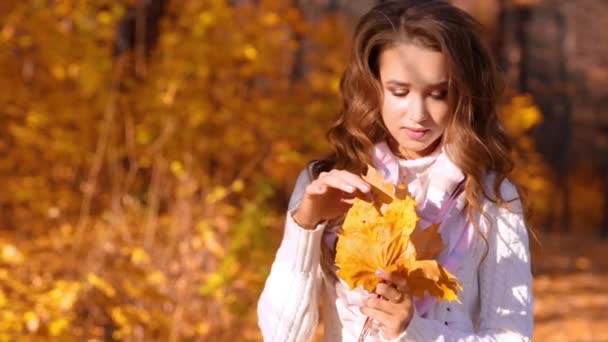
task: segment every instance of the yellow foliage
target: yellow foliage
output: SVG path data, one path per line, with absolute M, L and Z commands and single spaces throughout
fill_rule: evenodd
M 520 136 L 526 131 L 542 122 L 542 115 L 530 95 L 518 95 L 511 98 L 511 102 L 504 108 L 503 122 L 507 131 L 516 136 Z
M 153 271 L 148 274 L 146 279 L 149 284 L 154 285 L 159 285 L 163 284 L 166 280 L 165 276 L 162 272 L 158 271 Z
M 137 248 L 137 247 L 132 249 L 130 253 L 131 257 L 131 261 L 136 265 L 147 264 L 150 262 L 150 257 L 147 252 L 142 249 L 143 248 Z
M 49 326 L 48 328 L 49 332 L 49 333 L 52 337 L 56 337 L 59 336 L 64 333 L 69 326 L 70 323 L 68 319 L 64 317 L 63 317 L 50 321 Z
M 90 272 L 87 276 L 87 282 L 91 285 L 99 290 L 103 293 L 108 297 L 113 297 L 117 294 L 116 293 L 115 289 L 108 283 L 104 280 L 96 275 Z
M 23 320 L 29 332 L 36 332 L 38 329 L 40 325 L 40 321 L 38 316 L 35 312 L 31 311 L 26 311 L 23 316 Z
M 45 299 L 46 305 L 54 311 L 67 312 L 72 309 L 80 293 L 81 288 L 81 284 L 77 282 L 71 282 L 60 280 L 55 282 L 54 287 L 46 294 Z
M 24 256 L 14 245 L 10 244 L 2 243 L 0 246 L 0 261 L 7 264 L 22 264 L 24 260 Z
M 244 184 L 243 180 L 239 179 L 238 179 L 234 181 L 231 186 L 231 190 L 236 193 L 242 192 L 244 188 Z
M 0 288 L 0 308 L 3 308 L 8 302 L 7 298 L 4 292 Z
M 207 203 L 212 204 L 217 202 L 223 199 L 228 193 L 227 189 L 225 187 L 221 186 L 217 186 L 213 188 L 213 189 L 206 199 Z
M 559 197 L 555 190 L 560 187 L 556 187 L 553 172 L 540 154 L 536 151 L 532 137 L 526 135 L 529 130 L 543 121 L 542 113 L 529 94 L 513 94 L 508 103 L 501 108 L 501 120 L 506 130 L 512 137 L 516 145 L 513 157 L 515 164 L 513 175 L 514 180 L 528 190 L 527 205 L 531 207 L 534 212 L 532 226 L 539 224 L 553 215 L 555 205 L 552 199 Z M 598 212 L 594 210 L 589 212 Z
M 172 161 L 170 166 L 171 172 L 175 175 L 179 177 L 181 177 L 183 176 L 185 171 L 184 170 L 183 164 L 179 161 Z
M 243 53 L 245 57 L 249 60 L 253 60 L 257 59 L 258 54 L 256 49 L 255 48 L 255 47 L 250 44 L 247 44 L 243 49 Z

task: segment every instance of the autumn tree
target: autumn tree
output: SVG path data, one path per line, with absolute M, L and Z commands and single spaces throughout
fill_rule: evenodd
M 157 34 L 150 36 L 146 30 L 150 12 L 141 1 L 30 1 L 1 3 L 0 67 L 5 90 L 0 97 L 2 119 L 0 148 L 5 156 L 1 162 L 2 254 L 0 305 L 6 308 L 0 321 L 3 338 L 27 333 L 40 337 L 80 337 L 176 340 L 187 338 L 257 338 L 253 307 L 272 254 L 270 246 L 280 238 L 281 207 L 292 181 L 304 161 L 325 149 L 323 134 L 337 108 L 338 78 L 345 51 L 341 20 L 335 15 L 308 25 L 297 8 L 276 0 L 247 3 L 171 1 L 162 4 Z M 298 38 L 305 34 L 310 45 L 323 53 L 322 58 L 304 54 L 299 63 L 308 63 L 305 76 L 293 79 Z

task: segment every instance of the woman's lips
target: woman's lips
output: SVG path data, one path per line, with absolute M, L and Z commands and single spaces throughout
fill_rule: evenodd
M 431 130 L 427 129 L 421 129 L 404 127 L 401 129 L 403 129 L 408 137 L 413 140 L 420 140 Z

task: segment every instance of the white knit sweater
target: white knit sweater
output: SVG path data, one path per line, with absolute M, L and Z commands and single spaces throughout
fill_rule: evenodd
M 443 301 L 435 304 L 424 318 L 416 313 L 406 330 L 397 338 L 391 341 L 530 341 L 533 328 L 533 302 L 528 237 L 519 201 L 512 202 L 509 208 L 501 208 L 488 200 L 481 205 L 491 219 L 491 223 L 479 215 L 476 219 L 480 229 L 487 239 L 487 244 L 478 233 L 460 268 L 455 274 L 465 290 L 459 294 L 460 303 Z M 291 215 L 300 203 L 307 185 L 311 181 L 304 169 L 300 174 L 290 200 L 285 222 L 285 233 L 258 303 L 258 323 L 265 341 L 310 341 L 315 333 L 319 315 L 319 302 L 322 294 L 322 304 L 325 341 L 357 341 L 366 318 L 363 314 L 347 311 L 336 297 L 336 292 L 328 277 L 324 276 L 320 266 L 320 245 L 325 223 L 321 223 L 313 230 L 306 230 L 295 223 Z M 504 181 L 500 190 L 504 199 L 517 198 L 517 191 L 510 182 Z M 386 341 L 381 335 L 368 336 L 367 341 Z M 491 194 L 492 177 L 486 179 L 486 189 Z

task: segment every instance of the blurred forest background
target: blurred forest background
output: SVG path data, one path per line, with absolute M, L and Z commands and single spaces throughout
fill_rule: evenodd
M 102 341 L 122 340 L 143 341 L 260 341 L 254 308 L 280 239 L 287 202 L 297 175 L 307 161 L 328 152 L 324 134 L 339 109 L 338 83 L 347 57 L 350 36 L 357 18 L 372 6 L 375 1 L 303 0 L 13 0 L 0 2 L 0 259 L 0 341 L 23 340 Z M 602 32 L 608 25 L 608 3 L 604 0 L 483 0 L 453 1 L 475 15 L 487 28 L 487 35 L 510 85 L 502 110 L 503 121 L 517 143 L 515 179 L 526 186 L 534 215 L 531 225 L 538 239 L 532 238 L 536 325 L 535 339 L 557 341 L 608 341 L 608 262 L 606 258 L 608 229 L 608 40 Z

